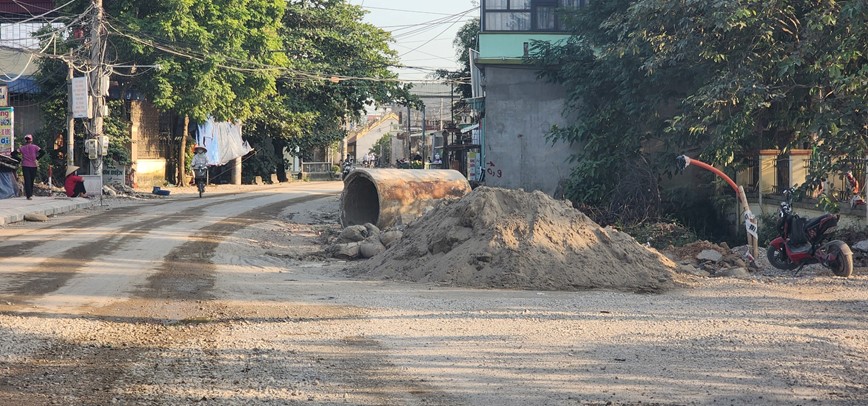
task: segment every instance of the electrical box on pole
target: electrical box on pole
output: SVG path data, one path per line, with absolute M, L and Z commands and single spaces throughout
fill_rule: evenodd
M 89 139 L 85 141 L 85 151 L 87 155 L 90 160 L 96 160 L 100 156 L 99 151 L 99 145 L 97 139 Z
M 109 137 L 104 135 L 97 137 L 98 156 L 103 157 L 108 156 L 109 146 Z

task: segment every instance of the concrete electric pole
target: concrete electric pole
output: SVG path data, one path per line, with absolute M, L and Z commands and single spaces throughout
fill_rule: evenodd
M 75 141 L 74 137 L 75 129 L 74 131 L 75 122 L 72 105 L 72 83 L 74 76 L 74 69 L 72 65 L 72 53 L 70 50 L 69 59 L 67 62 L 68 68 L 68 90 L 70 101 L 70 105 L 68 109 L 67 120 L 67 139 L 66 146 L 67 150 L 66 155 L 67 167 L 70 167 L 74 165 L 74 145 Z
M 102 192 L 103 157 L 106 153 L 108 143 L 104 135 L 104 118 L 107 113 L 105 98 L 108 86 L 104 63 L 103 26 L 103 0 L 92 0 L 95 14 L 91 29 L 91 70 L 91 80 L 93 115 L 89 128 L 89 137 L 91 148 L 95 145 L 97 152 L 94 160 L 91 152 L 91 175 L 100 175 L 100 196 Z

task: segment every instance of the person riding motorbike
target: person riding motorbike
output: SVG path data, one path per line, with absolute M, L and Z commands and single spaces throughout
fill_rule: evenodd
M 194 148 L 194 156 L 191 163 L 191 166 L 194 172 L 195 181 L 201 198 L 204 188 L 207 179 L 207 169 L 208 161 L 206 155 L 207 149 L 201 145 L 196 145 Z
M 347 156 L 343 163 L 343 165 L 341 175 L 341 179 L 344 180 L 349 174 L 351 172 L 355 169 L 355 165 L 353 157 L 349 154 L 347 154 Z

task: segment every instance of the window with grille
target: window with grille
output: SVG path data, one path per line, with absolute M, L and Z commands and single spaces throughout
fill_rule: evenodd
M 482 5 L 483 9 L 483 31 L 530 31 L 555 32 L 563 30 L 558 17 L 559 10 L 581 7 L 587 5 L 590 0 L 484 0 Z

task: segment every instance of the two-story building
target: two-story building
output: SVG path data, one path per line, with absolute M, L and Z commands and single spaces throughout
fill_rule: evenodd
M 552 143 L 545 138 L 552 126 L 566 124 L 564 116 L 565 90 L 562 86 L 546 82 L 538 78 L 538 69 L 526 63 L 524 58 L 528 55 L 532 41 L 564 41 L 569 37 L 559 15 L 562 9 L 585 6 L 589 0 L 482 0 L 481 5 L 481 29 L 478 54 L 473 55 L 474 97 L 469 103 L 482 113 L 480 122 L 484 179 L 485 185 L 530 190 L 540 190 L 548 194 L 557 195 L 564 180 L 569 177 L 572 167 L 568 160 L 577 147 L 560 142 Z

